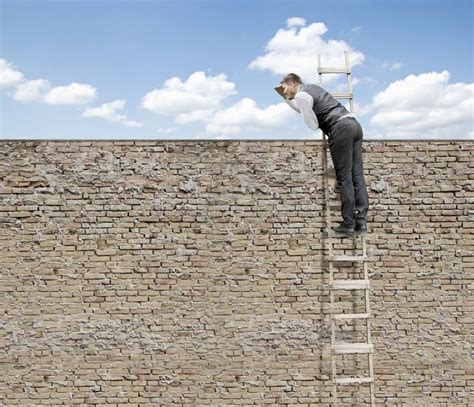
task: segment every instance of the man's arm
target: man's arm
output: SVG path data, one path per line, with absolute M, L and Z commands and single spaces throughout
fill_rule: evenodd
M 274 89 L 279 95 L 283 97 L 284 101 L 297 112 L 300 113 L 301 113 L 300 109 L 299 109 L 294 100 L 291 100 L 287 99 L 283 92 L 283 87 L 284 86 L 280 85 L 276 87 L 274 87 Z
M 313 97 L 308 93 L 303 91 L 299 91 L 295 96 L 295 101 L 297 105 L 303 114 L 306 125 L 312 129 L 316 131 L 319 127 L 319 123 L 317 118 L 312 108 L 313 104 Z
M 285 102 L 296 111 L 296 112 L 301 113 L 301 112 L 298 106 L 295 101 L 296 100 L 292 100 L 285 98 L 284 97 Z

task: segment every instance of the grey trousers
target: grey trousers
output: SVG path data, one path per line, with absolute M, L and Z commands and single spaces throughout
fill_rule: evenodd
M 368 203 L 368 195 L 363 170 L 362 144 L 363 138 L 363 131 L 359 122 L 354 118 L 344 118 L 335 124 L 330 131 L 328 137 L 328 141 L 331 155 L 335 169 L 337 181 L 340 192 L 342 220 L 345 226 L 354 227 L 355 223 L 364 224 L 367 222 Z

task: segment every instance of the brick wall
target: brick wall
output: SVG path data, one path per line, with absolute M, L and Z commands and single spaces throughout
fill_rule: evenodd
M 0 182 L 0 288 L 1 292 L 0 389 L 3 405 L 251 406 L 328 406 L 331 400 L 330 325 L 321 141 L 192 141 L 157 141 L 1 141 Z M 364 167 L 369 195 L 368 253 L 373 259 L 369 264 L 376 399 L 378 406 L 473 406 L 474 369 L 472 355 L 473 333 L 473 141 L 364 141 Z M 368 395 L 368 384 L 339 387 L 342 405 L 362 406 Z M 367 355 L 339 358 L 338 374 L 366 375 Z M 363 322 L 340 324 L 337 341 L 356 341 L 364 335 Z M 356 313 L 363 304 L 362 291 L 347 291 L 336 297 L 343 309 Z M 337 253 L 350 253 L 354 248 L 349 238 L 336 244 Z M 359 270 L 340 267 L 341 276 L 355 275 Z M 336 197 L 334 178 L 329 179 L 331 196 Z

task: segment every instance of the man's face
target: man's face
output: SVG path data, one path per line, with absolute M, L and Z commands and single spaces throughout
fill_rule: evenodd
M 286 98 L 291 99 L 293 99 L 296 93 L 296 88 L 297 88 L 299 84 L 292 82 L 288 82 L 290 83 L 284 83 L 280 84 L 283 86 L 283 92 Z

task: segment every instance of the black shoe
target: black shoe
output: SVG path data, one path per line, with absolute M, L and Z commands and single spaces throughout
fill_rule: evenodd
M 356 223 L 355 230 L 356 232 L 360 232 L 362 233 L 367 231 L 367 228 L 366 223 L 364 223 L 360 224 Z
M 343 224 L 345 223 L 340 223 L 338 227 L 334 228 L 334 232 L 347 236 L 352 236 L 354 233 L 354 227 L 349 227 L 345 225 Z

